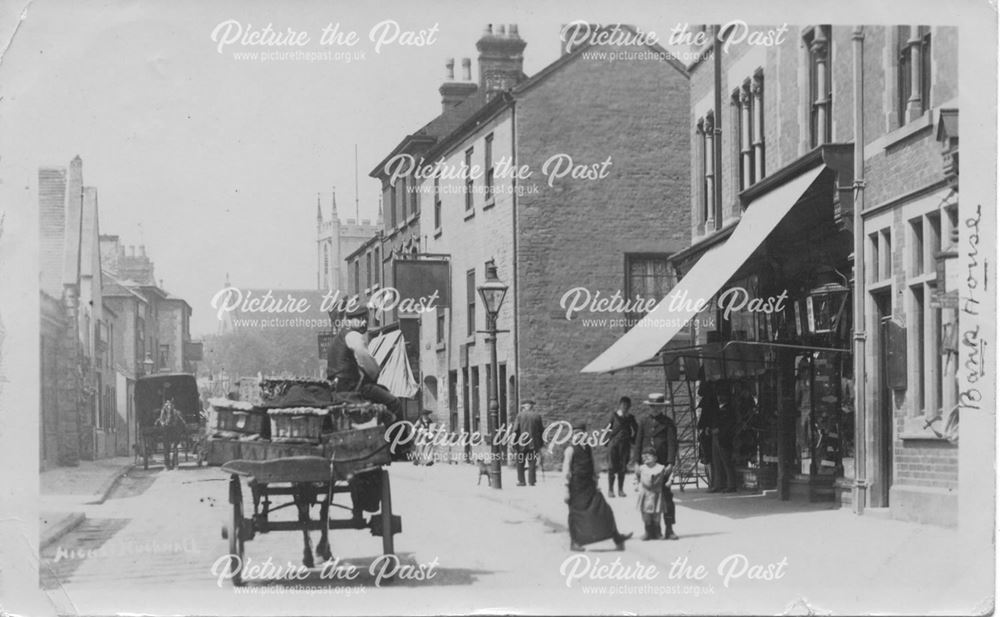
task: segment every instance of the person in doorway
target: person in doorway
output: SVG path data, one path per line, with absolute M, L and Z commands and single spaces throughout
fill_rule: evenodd
M 799 415 L 796 425 L 796 450 L 800 464 L 804 460 L 812 461 L 812 369 L 809 356 L 804 355 L 799 357 L 796 368 L 795 397 L 795 402 Z
M 543 437 L 544 427 L 541 416 L 535 409 L 535 400 L 526 400 L 522 404 L 513 426 L 513 443 L 515 451 L 517 475 L 517 486 L 525 486 L 525 469 L 527 465 L 527 485 L 534 486 L 536 482 L 536 471 L 539 455 L 544 445 Z
M 624 479 L 626 475 L 632 447 L 634 443 L 638 429 L 638 425 L 630 410 L 632 401 L 628 396 L 623 396 L 619 401 L 618 407 L 612 415 L 606 428 L 608 439 L 607 443 L 608 451 L 608 497 L 613 497 L 615 481 L 617 479 L 618 497 L 625 497 L 624 486 Z
M 576 445 L 570 445 L 564 450 L 562 472 L 565 479 L 566 492 L 564 499 L 569 508 L 568 523 L 570 538 L 570 550 L 583 551 L 585 545 L 609 539 L 614 541 L 616 550 L 624 550 L 625 541 L 632 537 L 631 533 L 623 534 L 618 531 L 613 512 L 606 501 L 597 489 L 598 475 L 594 462 L 591 446 L 586 443 L 586 423 L 577 420 L 572 427 L 574 438 L 570 442 Z
M 417 446 L 417 453 L 413 460 L 413 465 L 423 465 L 430 466 L 434 464 L 434 447 L 431 442 L 431 438 L 433 433 L 433 423 L 431 419 L 432 412 L 426 409 L 421 412 L 420 419 L 415 423 Z
M 712 442 L 712 453 L 711 458 L 712 470 L 711 485 L 708 492 L 736 492 L 739 483 L 732 459 L 733 421 L 731 410 L 720 405 L 713 383 L 705 381 L 699 386 L 698 393 L 701 398 L 700 404 L 701 414 L 698 427 L 710 433 Z
M 634 461 L 637 466 L 641 464 L 641 453 L 650 447 L 655 453 L 657 462 L 672 469 L 676 468 L 678 453 L 677 426 L 665 412 L 667 404 L 663 393 L 651 393 L 644 402 L 650 409 L 650 413 L 640 421 L 636 440 Z M 679 538 L 674 532 L 673 528 L 676 523 L 675 508 L 672 491 L 669 484 L 669 475 L 664 480 L 662 491 L 664 531 L 662 535 L 663 539 L 675 540 Z

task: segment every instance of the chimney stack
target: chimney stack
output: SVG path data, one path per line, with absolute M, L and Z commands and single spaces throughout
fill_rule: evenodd
M 445 81 L 438 90 L 442 98 L 442 113 L 446 113 L 451 109 L 455 107 L 477 91 L 477 85 L 471 81 L 471 61 L 467 58 L 462 59 L 463 73 L 463 81 L 456 81 L 454 68 L 455 64 L 455 58 L 448 58 L 445 65 L 446 69 Z
M 517 24 L 501 25 L 488 24 L 476 45 L 479 55 L 479 88 L 486 93 L 487 100 L 491 99 L 499 93 L 510 89 L 526 77 L 523 71 L 523 51 L 527 43 L 519 37 Z
M 139 245 L 139 251 L 140 257 L 141 257 L 145 258 L 146 256 L 145 246 L 143 245 Z

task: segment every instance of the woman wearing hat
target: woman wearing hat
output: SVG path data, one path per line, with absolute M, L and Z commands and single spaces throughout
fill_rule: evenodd
M 564 500 L 569 506 L 568 524 L 571 542 L 570 550 L 583 552 L 585 545 L 609 539 L 614 540 L 617 550 L 624 550 L 624 542 L 632 537 L 632 533 L 622 534 L 618 531 L 613 512 L 597 488 L 598 476 L 594 462 L 591 446 L 587 444 L 585 439 L 574 439 L 571 445 L 564 450 L 563 471 L 566 482 L 566 495 Z M 580 420 L 573 424 L 573 436 L 584 434 L 586 430 L 586 424 Z

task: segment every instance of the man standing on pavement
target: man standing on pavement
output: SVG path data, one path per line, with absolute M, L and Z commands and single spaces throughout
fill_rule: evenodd
M 612 415 L 606 428 L 608 436 L 608 497 L 614 497 L 614 485 L 617 476 L 618 497 L 625 497 L 624 482 L 632 447 L 638 430 L 637 423 L 630 411 L 632 401 L 628 396 L 623 396 L 620 400 L 617 409 Z
M 699 405 L 701 410 L 698 428 L 709 433 L 711 437 L 711 485 L 708 492 L 737 492 L 738 482 L 735 467 L 732 461 L 733 419 L 729 409 L 721 407 L 713 385 L 709 382 L 704 382 L 699 387 L 698 393 L 701 398 Z
M 638 430 L 634 452 L 634 461 L 637 466 L 641 464 L 641 453 L 649 447 L 655 452 L 656 462 L 667 467 L 662 488 L 664 532 L 661 537 L 667 540 L 677 540 L 678 536 L 672 530 L 675 523 L 675 506 L 669 480 L 676 465 L 678 454 L 677 427 L 671 418 L 666 415 L 665 410 L 667 404 L 663 393 L 651 393 L 644 403 L 650 407 L 650 413 L 639 422 Z
M 536 482 L 536 471 L 537 461 L 540 452 L 544 446 L 543 438 L 544 428 L 540 414 L 535 409 L 535 400 L 525 400 L 522 405 L 513 425 L 513 442 L 515 451 L 517 472 L 517 486 L 525 486 L 525 464 L 528 468 L 527 483 L 533 487 Z
M 580 420 L 572 425 L 573 433 L 572 445 L 565 448 L 562 471 L 565 479 L 566 491 L 564 499 L 569 508 L 568 525 L 571 543 L 570 550 L 583 551 L 585 545 L 611 538 L 614 542 L 617 550 L 624 550 L 624 542 L 632 537 L 632 533 L 622 534 L 618 531 L 613 511 L 597 489 L 598 473 L 594 464 L 592 449 L 586 437 L 586 424 Z

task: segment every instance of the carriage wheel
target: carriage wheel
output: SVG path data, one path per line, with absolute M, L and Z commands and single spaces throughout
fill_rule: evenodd
M 232 516 L 223 533 L 228 538 L 229 546 L 231 579 L 234 586 L 243 586 L 242 572 L 244 557 L 244 541 L 242 532 L 243 522 L 243 507 L 242 492 L 239 476 L 233 475 L 230 480 L 230 501 L 232 505 Z
M 385 555 L 394 554 L 394 546 L 392 522 L 391 489 L 390 485 L 389 474 L 386 469 L 381 469 L 381 514 L 383 554 Z

